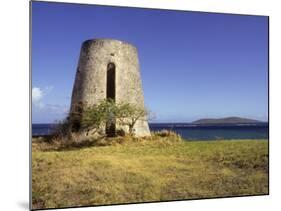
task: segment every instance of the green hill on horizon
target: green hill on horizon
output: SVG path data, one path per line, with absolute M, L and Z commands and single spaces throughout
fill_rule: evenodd
M 194 124 L 243 124 L 258 123 L 262 123 L 262 121 L 252 119 L 237 117 L 227 117 L 225 118 L 206 118 L 197 120 L 192 122 Z

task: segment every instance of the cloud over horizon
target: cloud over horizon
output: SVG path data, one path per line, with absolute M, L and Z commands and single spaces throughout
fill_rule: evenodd
M 41 100 L 43 96 L 43 91 L 38 87 L 33 87 L 32 90 L 32 102 L 37 102 Z
M 40 116 L 45 115 L 51 116 L 56 115 L 62 118 L 67 115 L 69 109 L 67 105 L 58 104 L 48 103 L 48 96 L 51 92 L 53 90 L 53 86 L 49 86 L 42 88 L 35 86 L 33 87 L 32 88 L 32 110 L 33 114 L 36 114 Z
M 32 90 L 32 105 L 34 105 L 36 107 L 40 109 L 44 107 L 44 105 L 42 101 L 44 94 L 42 89 L 38 87 L 33 87 Z

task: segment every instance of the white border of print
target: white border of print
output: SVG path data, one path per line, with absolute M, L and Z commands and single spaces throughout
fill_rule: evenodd
M 28 210 L 29 174 L 29 106 L 30 102 L 29 95 L 29 4 L 28 0 L 10 0 L 1 2 L 0 12 L 1 34 L 0 44 L 1 68 L 0 86 L 1 94 L 1 118 L 0 125 L 1 131 L 0 160 L 1 164 L 0 185 L 1 210 Z M 68 2 L 125 6 L 130 6 L 148 8 L 156 8 L 228 13 L 237 14 L 270 15 L 270 196 L 264 196 L 242 197 L 236 198 L 214 199 L 187 201 L 142 204 L 81 208 L 73 208 L 67 210 L 94 210 L 105 211 L 112 210 L 116 211 L 143 210 L 187 210 L 191 211 L 204 210 L 228 211 L 247 210 L 277 210 L 281 208 L 280 202 L 281 188 L 280 149 L 281 151 L 280 118 L 281 98 L 279 93 L 281 89 L 280 84 L 280 56 L 281 46 L 280 42 L 281 32 L 280 24 L 281 16 L 279 2 L 272 0 L 237 0 L 233 1 L 225 0 L 172 0 L 140 0 L 136 1 L 130 0 L 68 0 Z

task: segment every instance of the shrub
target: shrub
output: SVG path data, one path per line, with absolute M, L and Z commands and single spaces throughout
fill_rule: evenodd
M 100 102 L 100 103 L 90 107 L 86 107 L 83 113 L 81 120 L 81 129 L 89 131 L 91 135 L 97 133 L 101 126 L 102 125 L 110 124 L 114 122 L 114 118 L 116 111 L 116 107 L 114 101 L 110 99 L 107 99 Z
M 105 99 L 98 104 L 90 107 L 86 107 L 81 118 L 81 129 L 89 131 L 93 134 L 97 132 L 102 125 L 107 125 L 115 124 L 116 122 L 123 126 L 127 126 L 129 129 L 129 134 L 134 136 L 134 126 L 138 120 L 144 119 L 148 116 L 148 112 L 146 109 L 137 106 L 133 104 L 127 103 L 122 102 L 117 104 L 111 99 Z M 126 131 L 118 131 L 118 135 L 124 136 Z
M 181 142 L 183 141 L 181 136 L 175 132 L 174 131 L 166 130 L 162 130 L 160 131 L 152 132 L 152 135 L 153 139 L 162 138 L 163 138 L 171 142 Z
M 53 137 L 56 138 L 65 138 L 63 137 L 69 138 L 69 137 L 71 133 L 71 122 L 70 124 L 69 118 L 67 118 L 63 120 L 58 122 L 54 132 L 53 133 Z

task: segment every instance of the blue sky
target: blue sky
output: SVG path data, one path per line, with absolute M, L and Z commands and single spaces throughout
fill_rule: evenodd
M 250 16 L 162 10 L 155 10 L 87 5 L 33 2 L 32 9 L 32 123 L 52 123 L 65 117 L 69 109 L 72 90 L 81 44 L 85 40 L 95 38 L 108 38 L 124 40 L 134 44 L 138 49 L 145 103 L 148 108 L 157 115 L 154 122 L 189 122 L 201 118 L 217 118 L 229 116 L 238 116 L 266 120 L 268 116 L 268 74 L 267 70 L 268 28 L 267 17 L 259 16 Z

